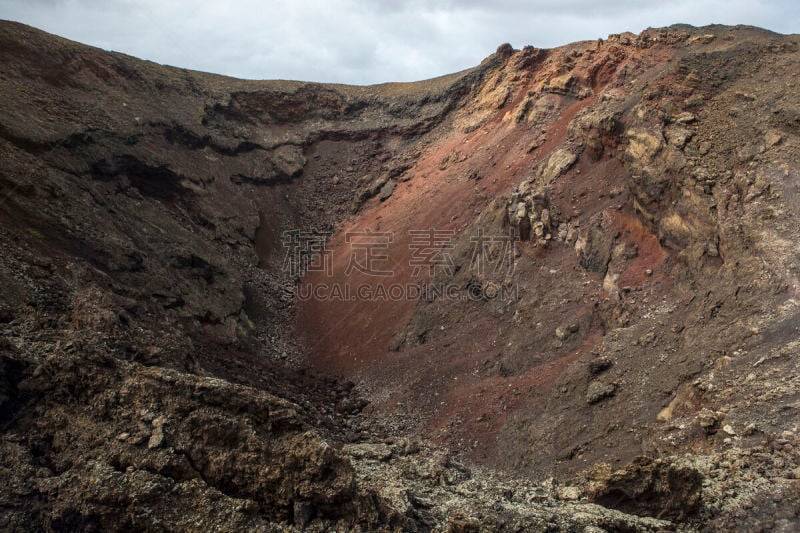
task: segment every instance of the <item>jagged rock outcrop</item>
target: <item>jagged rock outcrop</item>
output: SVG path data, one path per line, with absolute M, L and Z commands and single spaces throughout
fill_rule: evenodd
M 558 227 L 555 213 L 551 213 L 551 206 L 545 189 L 541 188 L 533 189 L 535 183 L 528 181 L 522 183 L 512 195 L 508 207 L 508 216 L 509 222 L 516 232 L 520 239 L 525 241 L 532 240 L 539 244 L 545 244 L 553 238 L 553 233 Z

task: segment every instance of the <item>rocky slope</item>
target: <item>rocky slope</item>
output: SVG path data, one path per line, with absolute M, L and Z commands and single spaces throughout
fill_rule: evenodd
M 0 25 L 0 406 L 0 524 L 5 529 L 188 529 L 481 531 L 562 530 L 588 531 L 796 529 L 798 522 L 798 257 L 800 104 L 791 74 L 800 67 L 799 39 L 744 27 L 674 27 L 545 50 L 504 46 L 474 69 L 425 82 L 356 87 L 277 81 L 245 81 L 166 67 L 87 47 L 11 22 Z M 381 289 L 396 284 L 452 287 L 448 298 L 299 299 L 300 289 L 325 283 Z M 329 240 L 330 271 L 287 272 L 285 239 L 292 231 Z M 381 264 L 391 278 L 352 271 L 352 234 L 367 231 L 390 233 Z M 419 230 L 443 232 L 425 257 L 448 257 L 442 269 L 419 263 Z M 477 269 L 475 258 L 496 260 L 511 268 Z M 509 235 L 514 242 L 497 239 L 477 248 L 473 237 Z

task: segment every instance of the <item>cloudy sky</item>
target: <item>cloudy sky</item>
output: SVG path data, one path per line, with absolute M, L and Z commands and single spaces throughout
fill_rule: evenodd
M 361 84 L 424 79 L 472 67 L 506 41 L 516 48 L 529 44 L 539 47 L 551 47 L 575 41 L 684 22 L 697 25 L 713 23 L 757 25 L 783 33 L 800 33 L 800 3 L 796 0 L 571 0 L 552 1 L 532 0 L 231 0 L 0 0 L 0 18 L 23 22 L 71 39 L 166 64 L 253 79 L 293 79 Z

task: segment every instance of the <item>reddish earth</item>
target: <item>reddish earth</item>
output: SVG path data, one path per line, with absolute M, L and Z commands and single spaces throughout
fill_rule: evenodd
M 592 308 L 606 297 L 594 278 L 580 300 L 561 308 L 563 315 L 587 324 L 580 344 L 563 353 L 549 353 L 544 349 L 534 358 L 516 365 L 509 375 L 485 375 L 488 366 L 509 341 L 508 326 L 468 303 L 447 307 L 430 327 L 447 329 L 441 339 L 399 352 L 390 350 L 391 339 L 412 319 L 419 302 L 402 297 L 399 301 L 341 301 L 312 298 L 298 305 L 296 328 L 304 337 L 310 366 L 322 372 L 338 374 L 359 382 L 373 395 L 372 411 L 398 417 L 395 421 L 454 444 L 480 460 L 497 462 L 496 437 L 515 410 L 530 411 L 553 386 L 559 373 L 592 351 L 605 333 Z M 608 61 L 588 75 L 593 95 L 582 100 L 559 95 L 563 109 L 540 129 L 522 128 L 508 118 L 509 109 L 516 109 L 542 80 L 552 76 L 538 61 L 532 70 L 507 74 L 531 81 L 512 84 L 513 96 L 478 128 L 467 133 L 452 131 L 431 142 L 407 173 L 414 178 L 400 183 L 385 202 L 375 197 L 343 225 L 330 241 L 333 275 L 312 271 L 301 282 L 311 286 L 328 285 L 377 287 L 430 281 L 411 278 L 409 230 L 424 229 L 452 230 L 456 241 L 475 229 L 471 223 L 496 197 L 505 197 L 570 137 L 567 129 L 578 113 L 596 106 L 598 97 L 620 69 L 631 68 L 639 60 L 636 52 L 626 57 L 613 47 Z M 646 269 L 655 269 L 667 258 L 656 237 L 626 210 L 618 211 L 629 202 L 626 197 L 611 199 L 605 192 L 624 185 L 625 170 L 618 156 L 618 138 L 605 137 L 606 155 L 595 161 L 583 158 L 554 184 L 550 200 L 565 217 L 586 219 L 606 208 L 623 243 L 637 244 L 640 253 L 620 275 L 619 286 L 633 286 L 643 283 Z M 345 272 L 354 252 L 345 239 L 349 233 L 366 231 L 392 233 L 393 240 L 386 251 L 387 260 L 376 264 L 394 274 L 386 278 Z M 544 268 L 560 271 L 574 268 L 574 253 L 533 247 L 526 243 L 515 244 L 519 254 Z M 663 65 L 673 56 L 662 50 L 654 59 Z M 562 319 L 554 317 L 539 326 L 555 329 Z M 527 149 L 541 135 L 547 139 L 537 149 Z M 458 161 L 445 168 L 441 163 L 454 154 Z M 468 178 L 469 172 L 481 175 L 478 180 Z M 550 293 L 558 292 L 558 284 L 549 286 Z M 547 295 L 547 284 L 538 288 Z
M 411 278 L 409 229 L 453 230 L 458 272 L 452 279 L 437 277 L 433 282 L 453 281 L 465 292 L 473 280 L 464 258 L 475 231 L 504 232 L 509 224 L 505 209 L 515 188 L 526 179 L 544 185 L 553 215 L 563 228 L 572 228 L 580 243 L 561 237 L 545 246 L 526 241 L 515 243 L 517 258 L 512 284 L 521 290 L 514 302 L 472 301 L 306 301 L 298 303 L 296 328 L 306 339 L 308 365 L 319 371 L 341 375 L 358 383 L 371 400 L 370 413 L 388 417 L 390 425 L 411 429 L 458 447 L 475 459 L 503 466 L 519 465 L 529 444 L 544 451 L 535 468 L 550 469 L 554 459 L 567 458 L 554 469 L 579 470 L 594 458 L 618 462 L 642 453 L 642 439 L 622 421 L 630 412 L 626 404 L 637 394 L 626 383 L 630 365 L 608 355 L 608 332 L 651 320 L 653 304 L 686 306 L 696 288 L 684 270 L 692 262 L 685 241 L 676 241 L 658 220 L 685 198 L 695 207 L 679 207 L 686 214 L 699 205 L 687 191 L 659 182 L 632 187 L 642 173 L 662 172 L 676 180 L 687 171 L 672 169 L 685 156 L 669 147 L 655 146 L 654 155 L 641 155 L 629 144 L 630 132 L 659 131 L 671 120 L 664 110 L 676 117 L 688 99 L 705 91 L 686 82 L 685 49 L 673 47 L 675 36 L 665 34 L 637 47 L 625 45 L 626 36 L 607 43 L 582 43 L 547 52 L 525 50 L 511 55 L 499 72 L 492 74 L 473 101 L 456 111 L 450 128 L 433 134 L 387 199 L 372 198 L 338 228 L 331 241 L 333 277 L 311 272 L 302 283 L 383 286 L 430 281 Z M 391 278 L 345 273 L 352 251 L 344 236 L 367 230 L 392 233 L 394 239 L 386 251 Z M 648 406 L 637 411 L 637 425 L 649 426 L 666 403 L 662 396 L 647 393 L 646 380 L 634 387 Z M 668 397 L 694 372 L 697 364 L 685 361 L 664 371 L 663 394 Z M 577 161 L 546 180 L 541 169 L 564 149 L 577 155 Z M 611 399 L 596 404 L 583 400 L 588 382 L 610 380 Z M 605 379 L 585 372 L 600 356 L 615 361 L 615 368 Z M 701 221 L 706 214 L 690 214 L 699 243 L 713 226 Z M 703 254 L 694 271 L 719 268 L 719 259 Z M 672 337 L 669 323 L 651 326 L 653 338 Z M 576 429 L 544 435 L 536 426 Z M 598 422 L 597 410 L 604 410 L 605 422 Z M 648 113 L 662 122 L 652 126 Z M 474 128 L 473 116 L 483 117 Z
M 412 269 L 409 230 L 446 230 L 461 234 L 469 221 L 484 208 L 490 199 L 514 185 L 546 155 L 546 146 L 532 154 L 526 154 L 521 141 L 526 138 L 519 130 L 502 126 L 502 117 L 498 116 L 482 128 L 470 133 L 450 136 L 428 148 L 409 172 L 415 175 L 413 180 L 399 184 L 391 197 L 384 202 L 374 198 L 353 221 L 345 224 L 330 241 L 333 270 L 332 278 L 323 272 L 312 272 L 302 281 L 309 284 L 348 285 L 354 288 L 364 284 L 371 287 L 410 283 Z M 311 300 L 300 304 L 298 314 L 298 330 L 304 332 L 312 355 L 312 364 L 327 371 L 350 373 L 383 361 L 388 352 L 388 343 L 397 328 L 409 319 L 417 301 L 404 298 L 395 302 L 379 302 L 361 301 L 351 302 Z M 366 231 L 392 233 L 393 239 L 386 252 L 387 260 L 376 263 L 378 268 L 393 272 L 388 281 L 356 271 L 345 274 L 354 250 L 344 241 L 348 234 Z M 444 159 L 459 151 L 469 159 L 469 168 L 480 173 L 482 177 L 479 181 L 467 179 L 459 166 L 458 173 L 438 168 Z M 496 147 L 498 151 L 486 150 L 487 146 Z

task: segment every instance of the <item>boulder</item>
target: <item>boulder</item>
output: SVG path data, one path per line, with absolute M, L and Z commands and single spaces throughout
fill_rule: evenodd
M 383 185 L 380 191 L 379 196 L 380 201 L 384 201 L 390 197 L 393 193 L 395 189 L 397 184 L 394 180 L 390 180 Z
M 603 400 L 614 396 L 617 388 L 615 384 L 611 383 L 607 383 L 597 380 L 591 382 L 587 388 L 586 399 L 587 403 L 591 405 L 598 403 Z
M 548 184 L 568 170 L 577 160 L 577 155 L 566 149 L 562 148 L 555 151 L 544 164 L 540 166 L 537 175 L 541 178 L 544 185 Z

